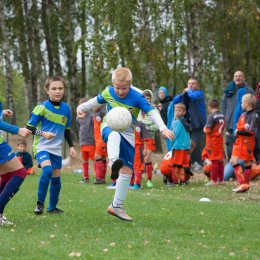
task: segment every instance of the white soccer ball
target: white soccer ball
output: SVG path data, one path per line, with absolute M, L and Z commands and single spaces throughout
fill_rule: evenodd
M 123 132 L 129 128 L 132 122 L 132 116 L 130 112 L 126 108 L 122 107 L 113 107 L 108 113 L 106 119 L 106 121 L 109 127 L 110 128 L 114 131 L 119 132 Z

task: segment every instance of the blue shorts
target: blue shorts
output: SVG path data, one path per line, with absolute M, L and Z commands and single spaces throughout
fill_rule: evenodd
M 126 166 L 133 170 L 134 161 L 134 157 L 135 149 L 124 137 L 121 133 L 119 133 L 121 137 L 120 148 L 119 153 L 119 157 L 123 162 Z M 109 134 L 113 131 L 108 127 L 106 127 L 102 129 L 102 138 L 105 143 L 107 143 Z M 106 148 L 109 150 L 109 147 Z
M 61 169 L 62 167 L 62 156 L 55 155 L 50 153 L 46 151 L 41 151 L 37 153 L 36 156 L 35 156 L 38 163 L 38 167 L 40 168 L 40 164 L 44 161 L 46 160 L 50 160 L 52 168 L 57 169 Z
M 15 153 L 14 152 L 7 142 L 5 141 L 1 144 L 0 145 L 0 164 L 2 164 L 11 160 L 15 157 Z

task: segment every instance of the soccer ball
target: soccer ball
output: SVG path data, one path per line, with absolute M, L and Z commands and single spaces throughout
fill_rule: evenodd
M 123 132 L 129 128 L 132 122 L 132 116 L 130 112 L 126 108 L 122 107 L 113 107 L 108 113 L 106 119 L 106 121 L 109 127 L 110 128 L 114 131 L 119 132 Z

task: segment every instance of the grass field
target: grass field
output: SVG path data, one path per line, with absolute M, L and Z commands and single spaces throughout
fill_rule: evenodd
M 206 187 L 200 177 L 193 180 L 191 186 L 169 188 L 162 183 L 161 175 L 154 175 L 154 181 L 155 188 L 151 189 L 144 187 L 140 190 L 129 190 L 124 205 L 129 215 L 133 218 L 133 222 L 125 222 L 106 213 L 107 208 L 111 202 L 114 194 L 114 190 L 107 190 L 105 185 L 93 185 L 94 176 L 89 184 L 79 184 L 82 175 L 63 171 L 62 176 L 62 188 L 58 206 L 66 212 L 62 215 L 52 215 L 45 213 L 39 216 L 34 215 L 33 211 L 37 199 L 36 195 L 39 172 L 35 175 L 27 177 L 19 192 L 6 207 L 5 214 L 16 225 L 0 228 L 1 240 L 0 259 L 69 259 L 73 258 L 88 259 L 245 259 L 260 259 L 259 245 L 260 237 L 259 227 L 260 203 L 260 189 L 257 183 L 253 183 L 250 192 L 246 194 L 233 194 L 232 189 L 237 183 L 229 182 L 225 186 L 213 187 Z M 212 202 L 198 202 L 203 197 L 209 198 Z

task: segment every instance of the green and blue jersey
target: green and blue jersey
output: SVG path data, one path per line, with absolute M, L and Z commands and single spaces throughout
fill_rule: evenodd
M 32 113 L 27 125 L 35 127 L 39 130 L 46 132 L 51 132 L 56 135 L 52 140 L 48 140 L 41 136 L 34 136 L 33 147 L 33 151 L 34 155 L 41 151 L 46 151 L 55 155 L 62 156 L 62 145 L 64 138 L 64 134 L 66 129 L 70 129 L 71 123 L 71 114 L 70 107 L 64 102 L 62 100 L 59 106 L 54 106 L 49 99 L 40 104 L 35 107 Z

